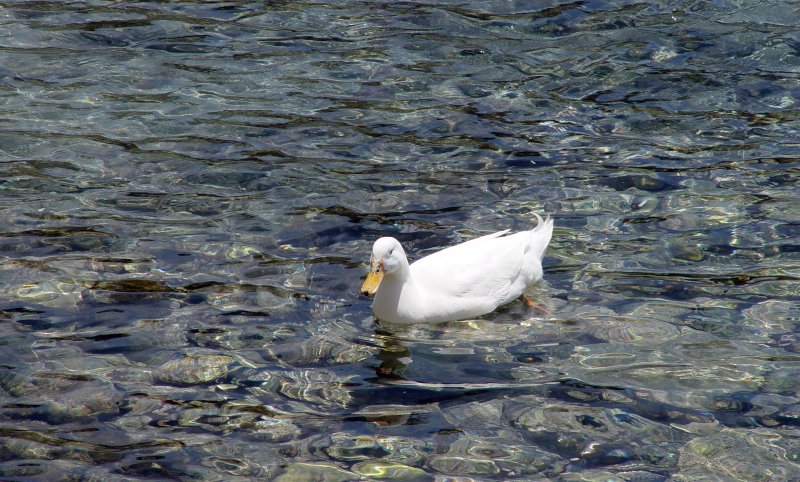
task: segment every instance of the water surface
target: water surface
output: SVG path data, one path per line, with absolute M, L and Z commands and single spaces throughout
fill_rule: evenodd
M 561 480 L 787 480 L 800 478 L 800 209 L 797 186 L 800 179 L 800 42 L 798 2 L 192 2 L 0 2 L 0 346 L 0 477 L 11 480 Z M 444 246 L 502 229 L 531 229 L 535 213 L 552 214 L 557 228 L 545 261 L 545 281 L 528 293 L 553 312 L 548 318 L 514 303 L 476 321 L 402 327 L 375 324 L 368 300 L 357 296 L 374 238 L 395 235 L 415 260 Z

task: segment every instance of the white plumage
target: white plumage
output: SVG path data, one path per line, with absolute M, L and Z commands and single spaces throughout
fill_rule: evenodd
M 361 289 L 362 294 L 374 295 L 373 310 L 375 317 L 388 322 L 403 323 L 441 322 L 473 318 L 487 313 L 523 295 L 524 290 L 542 278 L 543 274 L 541 262 L 552 235 L 553 221 L 548 217 L 545 221 L 537 214 L 538 223 L 535 229 L 508 235 L 509 229 L 494 233 L 447 248 L 423 258 L 409 265 L 404 251 L 399 241 L 390 237 L 380 238 L 374 243 L 369 274 Z

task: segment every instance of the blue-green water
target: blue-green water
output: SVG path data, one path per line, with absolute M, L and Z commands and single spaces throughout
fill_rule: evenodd
M 800 109 L 800 2 L 670 2 L 60 2 L 0 1 L 0 454 L 2 480 L 544 480 L 800 480 Z M 413 258 L 497 229 L 533 227 L 533 213 L 552 214 L 557 228 L 545 261 L 545 281 L 528 293 L 553 312 L 546 317 L 514 303 L 478 320 L 406 327 L 381 326 L 372 320 L 369 301 L 357 295 L 374 238 L 395 235 Z

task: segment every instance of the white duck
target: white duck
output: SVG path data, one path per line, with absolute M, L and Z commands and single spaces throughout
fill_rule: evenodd
M 534 229 L 505 236 L 509 230 L 494 233 L 447 248 L 423 258 L 409 265 L 406 255 L 399 241 L 391 237 L 380 238 L 374 243 L 370 271 L 361 288 L 361 293 L 370 296 L 374 295 L 373 310 L 375 317 L 384 321 L 398 323 L 418 323 L 452 321 L 473 318 L 490 312 L 502 305 L 519 298 L 529 306 L 546 311 L 524 296 L 523 291 L 543 277 L 541 261 L 552 236 L 553 221 L 548 217 L 545 221 L 537 214 L 538 224 Z

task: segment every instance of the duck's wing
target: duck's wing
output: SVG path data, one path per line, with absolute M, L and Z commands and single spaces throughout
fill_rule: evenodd
M 489 309 L 511 300 L 520 294 L 522 288 L 517 287 L 517 281 L 523 269 L 526 247 L 531 232 L 517 233 L 510 236 L 502 236 L 509 231 L 506 230 L 469 241 L 446 249 L 421 259 L 410 266 L 414 280 L 428 295 L 446 298 L 453 298 L 491 305 Z

